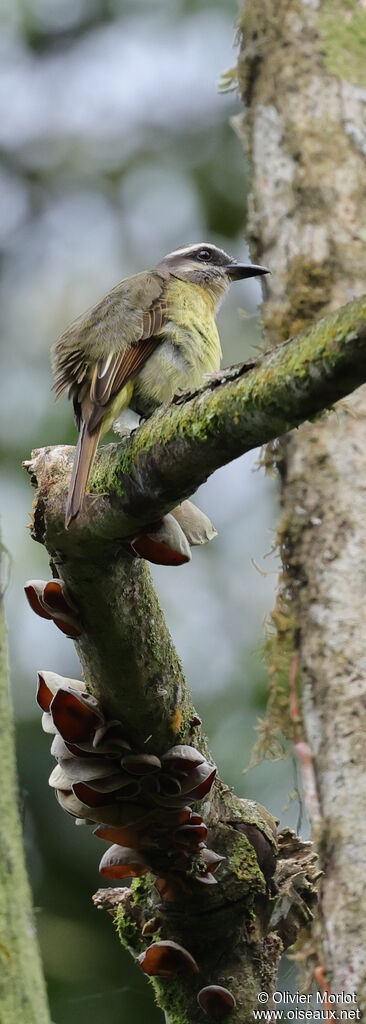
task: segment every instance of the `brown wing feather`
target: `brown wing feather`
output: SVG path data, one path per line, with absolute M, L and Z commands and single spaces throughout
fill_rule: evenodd
M 165 303 L 155 296 L 148 310 L 141 310 L 140 330 L 127 345 L 124 352 L 115 351 L 97 361 L 89 387 L 88 380 L 90 369 L 85 350 L 81 348 L 72 349 L 60 339 L 53 351 L 53 365 L 55 376 L 54 386 L 57 399 L 67 387 L 69 396 L 73 401 L 76 421 L 80 431 L 68 496 L 66 516 L 66 527 L 79 514 L 83 501 L 103 419 L 107 409 L 116 395 L 139 370 L 155 349 L 161 339 L 156 336 L 164 324 L 166 309 Z M 160 286 L 160 295 L 163 287 L 163 281 L 152 280 L 147 274 L 147 282 L 153 290 Z M 90 315 L 91 319 L 99 314 L 98 307 Z M 123 334 L 123 316 L 121 322 L 121 334 Z
M 101 377 L 99 373 L 99 362 L 94 372 L 90 390 L 90 395 L 93 405 L 88 424 L 88 432 L 93 432 L 100 424 L 104 417 L 107 407 L 116 395 L 138 371 L 159 344 L 160 338 L 152 337 L 139 342 L 136 346 L 130 348 L 123 354 L 119 354 L 118 359 L 114 358 L 107 370 Z
M 138 342 L 132 345 L 123 353 L 116 353 L 98 361 L 94 371 L 90 389 L 90 396 L 93 406 L 88 423 L 88 428 L 90 432 L 96 429 L 102 421 L 107 407 L 114 397 L 139 370 L 155 349 L 160 340 L 154 333 L 160 330 L 164 322 L 165 304 L 161 302 L 152 305 L 150 311 L 144 313 L 142 319 L 142 335 Z

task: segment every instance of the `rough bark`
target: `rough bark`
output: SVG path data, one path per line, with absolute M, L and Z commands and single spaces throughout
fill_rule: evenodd
M 273 270 L 263 319 L 270 336 L 280 341 L 293 331 L 305 327 L 314 317 L 365 291 L 366 277 L 365 111 L 366 107 L 366 13 L 364 0 L 267 0 L 261 5 L 245 5 L 240 20 L 241 45 L 238 72 L 240 89 L 248 110 L 236 121 L 252 165 L 252 193 L 250 203 L 250 229 L 253 258 L 261 259 Z M 337 422 L 332 417 L 315 426 L 306 425 L 284 443 L 277 456 L 282 478 L 283 520 L 280 531 L 284 561 L 285 606 L 300 656 L 305 734 L 312 750 L 321 819 L 317 834 L 324 872 L 320 902 L 323 950 L 318 948 L 319 962 L 325 962 L 333 992 L 357 990 L 360 1009 L 366 1005 L 366 903 L 364 873 L 366 854 L 366 778 L 364 749 L 366 693 L 366 641 L 364 603 L 366 572 L 365 489 L 366 465 L 365 392 L 362 388 L 340 413 Z
M 8 685 L 7 640 L 2 598 L 0 604 L 0 773 L 1 779 L 0 800 L 0 1024 L 46 1024 L 50 1022 L 33 913 L 31 895 L 24 862 L 22 829 L 19 815 L 15 757 L 15 739 Z M 4 553 L 0 550 L 0 563 L 4 563 Z

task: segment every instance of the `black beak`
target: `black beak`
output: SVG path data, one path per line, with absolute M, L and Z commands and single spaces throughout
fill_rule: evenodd
M 242 280 L 248 278 L 264 275 L 270 273 L 268 268 L 258 265 L 237 263 L 239 262 L 234 262 L 225 267 L 228 275 L 232 281 Z

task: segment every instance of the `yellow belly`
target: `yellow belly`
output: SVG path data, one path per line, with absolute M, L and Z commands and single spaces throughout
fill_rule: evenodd
M 161 333 L 161 340 L 134 378 L 123 388 L 107 411 L 103 421 L 102 434 L 107 432 L 124 409 L 130 405 L 140 414 L 147 416 L 158 406 L 169 403 L 178 391 L 194 389 L 201 384 L 206 373 L 211 373 L 220 368 L 222 354 L 219 336 L 215 320 L 215 302 L 213 296 L 200 286 L 174 279 L 169 283 L 164 294 L 167 310 L 167 320 Z
M 195 388 L 202 382 L 204 375 L 220 368 L 222 354 L 220 340 L 215 320 L 215 309 L 212 299 L 202 287 L 175 281 L 167 287 L 165 295 L 168 321 L 164 327 L 162 341 L 143 366 L 136 378 L 132 405 L 148 414 L 156 406 L 168 403 L 178 391 Z

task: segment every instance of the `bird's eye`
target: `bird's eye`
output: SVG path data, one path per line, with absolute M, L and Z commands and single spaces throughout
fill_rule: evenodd
M 197 253 L 197 259 L 204 262 L 209 262 L 212 258 L 212 254 L 210 250 L 203 248 Z

